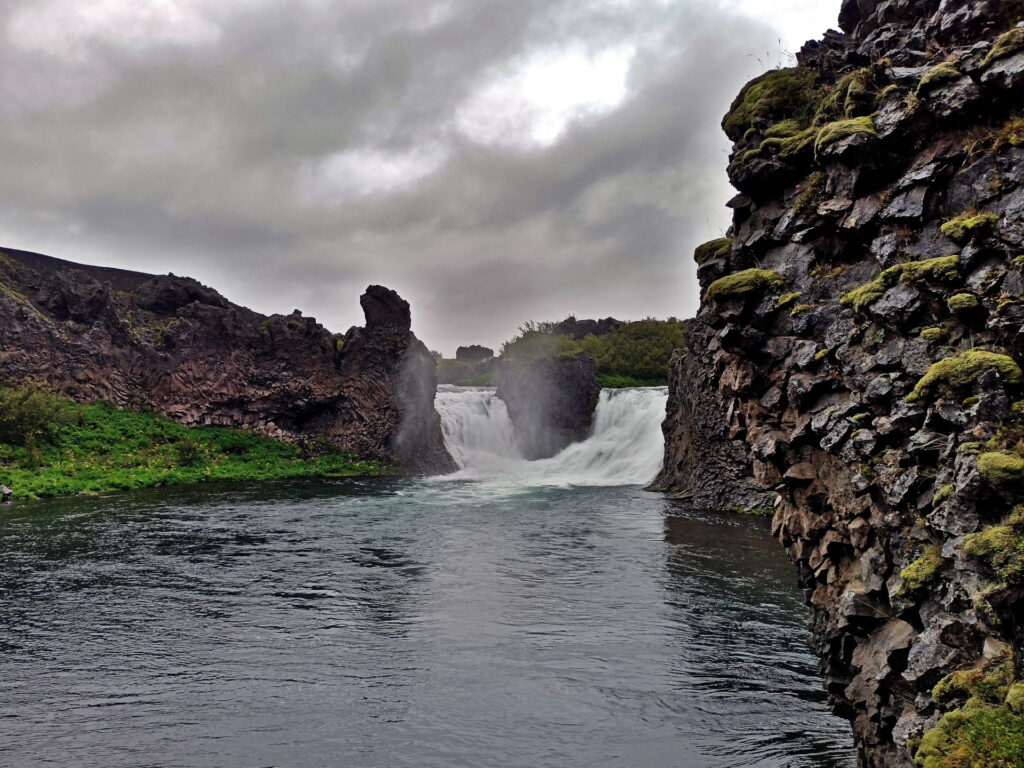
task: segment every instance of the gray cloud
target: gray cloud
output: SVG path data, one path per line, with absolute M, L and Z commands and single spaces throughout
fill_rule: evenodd
M 725 7 L 743 0 L 514 0 L 183 0 L 161 15 L 138 3 L 43 0 L 0 7 L 0 26 L 8 38 L 0 50 L 0 156 L 3 244 L 82 261 L 197 276 L 237 301 L 266 312 L 302 309 L 338 331 L 360 321 L 357 296 L 369 281 L 392 285 L 412 302 L 416 330 L 430 345 L 451 353 L 458 343 L 500 343 L 524 320 L 582 316 L 686 316 L 696 308 L 696 287 L 689 255 L 695 244 L 720 234 L 726 225 L 725 141 L 716 125 L 738 87 L 764 66 L 751 55 L 778 49 L 776 30 Z M 559 106 L 590 93 L 574 113 Z M 565 68 L 552 76 L 537 61 Z

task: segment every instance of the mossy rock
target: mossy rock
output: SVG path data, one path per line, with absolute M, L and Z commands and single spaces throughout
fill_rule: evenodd
M 944 384 L 954 389 L 969 386 L 988 370 L 993 369 L 997 370 L 1005 383 L 1015 385 L 1024 384 L 1024 373 L 1016 362 L 1009 356 L 988 351 L 972 349 L 939 361 L 932 365 L 927 373 L 919 381 L 911 394 L 906 398 L 910 402 L 919 401 L 933 392 L 936 386 Z
M 1024 50 L 1024 29 L 1016 28 L 1001 35 L 994 43 L 992 48 L 989 52 L 982 64 L 982 68 L 987 68 L 998 61 L 1009 57 L 1023 50 Z
M 923 591 L 933 583 L 937 577 L 939 571 L 945 562 L 938 547 L 930 547 L 917 559 L 902 570 L 900 574 L 902 584 L 899 590 L 899 595 L 905 597 L 914 595 Z
M 971 697 L 963 707 L 946 713 L 934 728 L 923 735 L 915 757 L 915 764 L 921 768 L 999 768 L 1024 765 L 1024 717 L 1013 712 L 1009 706 L 990 704 L 978 697 Z
M 714 301 L 726 298 L 743 297 L 761 293 L 783 282 L 782 276 L 771 270 L 754 268 L 732 274 L 713 282 L 709 287 L 706 294 L 708 299 Z
M 802 293 L 798 292 L 788 293 L 781 295 L 777 302 L 777 307 L 781 309 L 792 304 L 802 296 Z
M 993 485 L 1007 485 L 1024 483 L 1024 458 L 1012 454 L 1000 452 L 987 452 L 978 457 L 978 471 L 985 480 Z
M 946 338 L 946 332 L 943 328 L 937 327 L 932 327 L 921 330 L 920 337 L 931 343 L 938 343 Z
M 953 484 L 948 484 L 941 487 L 935 494 L 932 501 L 933 507 L 936 507 L 954 494 L 955 488 Z
M 832 122 L 821 127 L 814 142 L 814 149 L 815 157 L 818 158 L 824 149 L 848 137 L 858 134 L 865 134 L 873 137 L 877 135 L 873 119 L 866 116 Z
M 990 213 L 982 213 L 966 212 L 948 221 L 941 226 L 941 234 L 962 245 L 975 237 L 987 235 L 999 221 L 1000 216 Z
M 873 71 L 869 68 L 862 68 L 848 73 L 839 79 L 836 84 L 823 95 L 817 108 L 814 121 L 816 125 L 867 115 L 873 112 L 878 102 L 877 88 Z
M 732 141 L 739 141 L 757 123 L 778 120 L 794 119 L 809 124 L 816 96 L 817 74 L 811 69 L 804 66 L 770 71 L 749 82 L 735 99 L 722 123 L 723 129 Z
M 960 257 L 956 255 L 927 260 L 896 265 L 885 270 L 875 280 L 849 292 L 842 297 L 840 302 L 842 306 L 849 306 L 860 312 L 882 297 L 888 289 L 900 282 L 909 283 L 932 282 L 951 282 L 960 279 Z
M 717 239 L 704 243 L 696 248 L 694 254 L 694 260 L 698 265 L 702 265 L 708 261 L 714 259 L 727 257 L 729 255 L 734 239 L 726 237 Z
M 819 130 L 812 127 L 788 137 L 774 137 L 766 138 L 756 149 L 746 152 L 743 156 L 743 162 L 748 162 L 753 159 L 767 155 L 771 155 L 785 161 L 793 162 L 805 159 L 810 161 Z
M 992 526 L 986 528 L 980 532 L 966 536 L 959 546 L 964 554 L 987 565 L 998 578 L 1008 584 L 1019 584 L 1024 576 L 1024 539 L 1019 530 L 1019 525 L 1010 521 L 1009 524 Z
M 917 87 L 916 94 L 919 98 L 923 97 L 942 86 L 943 84 L 960 79 L 964 75 L 957 66 L 956 62 L 951 61 L 947 61 L 932 68 L 923 76 Z
M 981 308 L 981 304 L 979 300 L 975 295 L 967 293 L 960 293 L 953 296 L 947 301 L 947 305 L 950 311 L 958 315 L 968 315 L 976 312 Z

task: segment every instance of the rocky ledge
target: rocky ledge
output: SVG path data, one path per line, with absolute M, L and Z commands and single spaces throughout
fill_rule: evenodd
M 530 358 L 502 360 L 499 368 L 497 396 L 505 402 L 513 426 L 517 445 L 524 458 L 533 460 L 551 457 L 572 443 L 585 439 L 590 435 L 600 391 L 597 381 L 595 361 L 589 354 L 578 353 Z
M 320 443 L 364 458 L 399 463 L 406 474 L 433 474 L 454 471 L 455 465 L 445 448 L 434 404 L 436 362 L 412 332 L 409 305 L 392 290 L 372 285 L 361 298 L 367 324 L 337 336 L 303 314 L 264 316 L 235 304 L 189 277 L 159 276 L 76 264 L 28 252 L 0 251 L 0 367 L 4 381 L 40 381 L 80 402 L 103 400 L 122 408 L 150 408 L 188 426 L 212 425 L 248 429 L 273 438 L 302 443 Z
M 714 506 L 759 504 L 747 478 L 772 491 L 775 533 L 794 559 L 812 611 L 813 637 L 832 704 L 852 722 L 861 767 L 1024 766 L 1024 434 L 1024 119 L 1018 111 L 1024 87 L 1024 8 L 1020 2 L 959 2 L 952 0 L 844 0 L 840 31 L 804 47 L 794 68 L 769 72 L 744 88 L 722 125 L 735 144 L 728 173 L 741 193 L 729 203 L 735 217 L 728 235 L 696 250 L 703 305 L 675 362 L 666 433 L 666 466 L 660 482 Z

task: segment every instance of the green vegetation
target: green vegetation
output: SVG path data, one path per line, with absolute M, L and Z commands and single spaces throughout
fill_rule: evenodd
M 745 162 L 770 152 L 781 159 L 786 160 L 796 160 L 804 156 L 810 158 L 819 132 L 817 128 L 812 127 L 805 129 L 799 130 L 792 134 L 786 135 L 778 131 L 772 136 L 763 140 L 758 148 L 751 150 L 744 154 L 743 161 Z M 793 121 L 785 121 L 769 130 L 769 133 L 783 125 L 788 129 Z
M 54 429 L 73 420 L 73 415 L 68 406 L 68 401 L 37 386 L 32 384 L 21 387 L 9 387 L 0 385 L 0 442 L 20 446 L 47 439 Z
M 817 136 L 814 145 L 815 157 L 819 157 L 822 150 L 835 143 L 850 136 L 860 133 L 875 136 L 876 131 L 873 119 L 869 117 L 857 117 L 851 119 L 836 121 L 823 126 Z
M 914 762 L 921 768 L 1001 768 L 1024 765 L 1024 719 L 1019 712 L 1021 695 L 1020 684 L 1013 684 L 1013 669 L 1009 662 L 1002 662 L 983 669 L 957 671 L 941 681 L 933 691 L 933 698 L 940 704 L 967 697 L 964 705 L 945 714 L 935 727 L 923 735 Z
M 981 306 L 979 299 L 975 295 L 968 293 L 962 293 L 954 295 L 948 299 L 947 304 L 949 310 L 954 313 L 960 315 L 970 314 L 979 310 Z
M 614 388 L 641 386 L 664 386 L 667 382 L 669 360 L 674 351 L 685 346 L 683 324 L 675 319 L 661 321 L 649 318 L 641 321 L 622 323 L 616 331 L 598 336 L 591 334 L 580 340 L 555 333 L 556 323 L 528 323 L 521 327 L 520 334 L 502 346 L 503 360 L 527 360 L 545 357 L 568 356 L 587 353 L 596 361 L 599 385 Z
M 954 281 L 960 279 L 960 257 L 952 256 L 895 265 L 885 270 L 875 280 L 848 293 L 841 298 L 841 306 L 852 306 L 859 313 L 883 296 L 888 289 L 900 282 L 915 284 L 924 281 Z
M 707 290 L 707 299 L 714 301 L 724 298 L 742 297 L 762 292 L 770 287 L 780 284 L 783 280 L 782 276 L 771 270 L 752 268 L 726 276 L 712 283 Z
M 951 61 L 947 61 L 932 68 L 923 76 L 917 88 L 916 93 L 917 97 L 923 97 L 935 90 L 945 83 L 960 79 L 963 75 L 958 68 L 956 62 Z
M 987 68 L 998 61 L 1011 56 L 1024 49 L 1024 29 L 1014 28 L 1000 36 L 994 43 L 992 48 L 986 57 L 982 64 L 982 68 Z
M 840 78 L 834 86 L 823 94 L 815 115 L 814 123 L 819 126 L 829 123 L 867 115 L 874 111 L 877 101 L 877 88 L 873 71 L 869 68 L 862 68 L 849 73 Z
M 732 104 L 722 123 L 723 129 L 732 141 L 738 141 L 751 129 L 759 123 L 772 122 L 774 118 L 793 120 L 802 125 L 809 124 L 813 114 L 813 107 L 816 97 L 816 74 L 809 68 L 798 67 L 771 71 L 754 79 L 745 86 Z
M 965 554 L 987 565 L 1001 582 L 1010 585 L 1017 585 L 1024 581 L 1024 539 L 1022 527 L 1024 516 L 1020 508 L 1003 524 L 989 527 L 980 532 L 966 536 L 960 546 Z
M 781 309 L 792 304 L 803 295 L 799 291 L 794 293 L 787 293 L 780 296 L 777 302 L 777 307 Z
M 977 236 L 983 236 L 989 233 L 999 220 L 1000 216 L 990 213 L 978 213 L 974 211 L 967 211 L 943 224 L 941 228 L 941 233 L 959 244 L 965 243 Z
M 978 471 L 987 482 L 994 485 L 1003 485 L 1024 483 L 1024 458 L 1007 453 L 999 452 L 988 452 L 978 456 Z
M 732 246 L 733 238 L 726 237 L 713 240 L 703 244 L 697 247 L 694 253 L 694 260 L 698 265 L 702 265 L 712 259 L 728 257 Z
M 910 596 L 921 592 L 932 584 L 944 562 L 940 549 L 936 547 L 930 547 L 917 559 L 902 570 L 900 575 L 902 582 L 899 592 L 899 596 Z
M 932 501 L 933 507 L 938 505 L 953 495 L 955 488 L 953 484 L 948 484 L 941 487 L 935 494 Z
M 953 388 L 958 388 L 970 385 L 987 370 L 994 369 L 998 371 L 1005 383 L 1017 385 L 1024 383 L 1024 373 L 1016 362 L 1009 356 L 984 350 L 972 349 L 939 361 L 932 365 L 927 374 L 919 380 L 912 393 L 906 398 L 910 402 L 916 402 L 930 394 L 938 384 L 944 384 Z
M 308 477 L 338 477 L 387 473 L 391 468 L 377 462 L 358 462 L 351 456 L 333 453 L 326 441 L 305 449 L 245 432 L 223 428 L 187 428 L 160 415 L 116 409 L 104 402 L 84 406 L 49 394 L 52 420 L 41 425 L 38 393 L 24 399 L 31 418 L 22 421 L 29 431 L 6 434 L 0 442 L 0 482 L 11 486 L 18 497 L 46 497 L 87 493 L 98 493 L 155 486 L 209 481 L 262 480 Z M 30 389 L 4 387 L 2 391 L 7 403 Z M 9 424 L 10 410 L 6 407 L 2 409 Z
M 930 327 L 922 330 L 920 334 L 921 337 L 930 343 L 938 343 L 945 339 L 946 333 L 944 329 L 939 327 Z

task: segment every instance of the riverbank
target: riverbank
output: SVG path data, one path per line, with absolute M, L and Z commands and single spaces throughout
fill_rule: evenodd
M 315 442 L 302 446 L 267 439 L 248 432 L 218 427 L 188 428 L 158 414 L 117 409 L 105 403 L 82 405 L 54 396 L 49 420 L 19 438 L 0 443 L 0 482 L 13 488 L 15 499 L 27 499 L 101 493 L 169 485 L 191 484 L 212 481 L 257 481 L 302 478 L 330 478 L 394 474 L 395 468 L 383 462 L 361 461 Z

